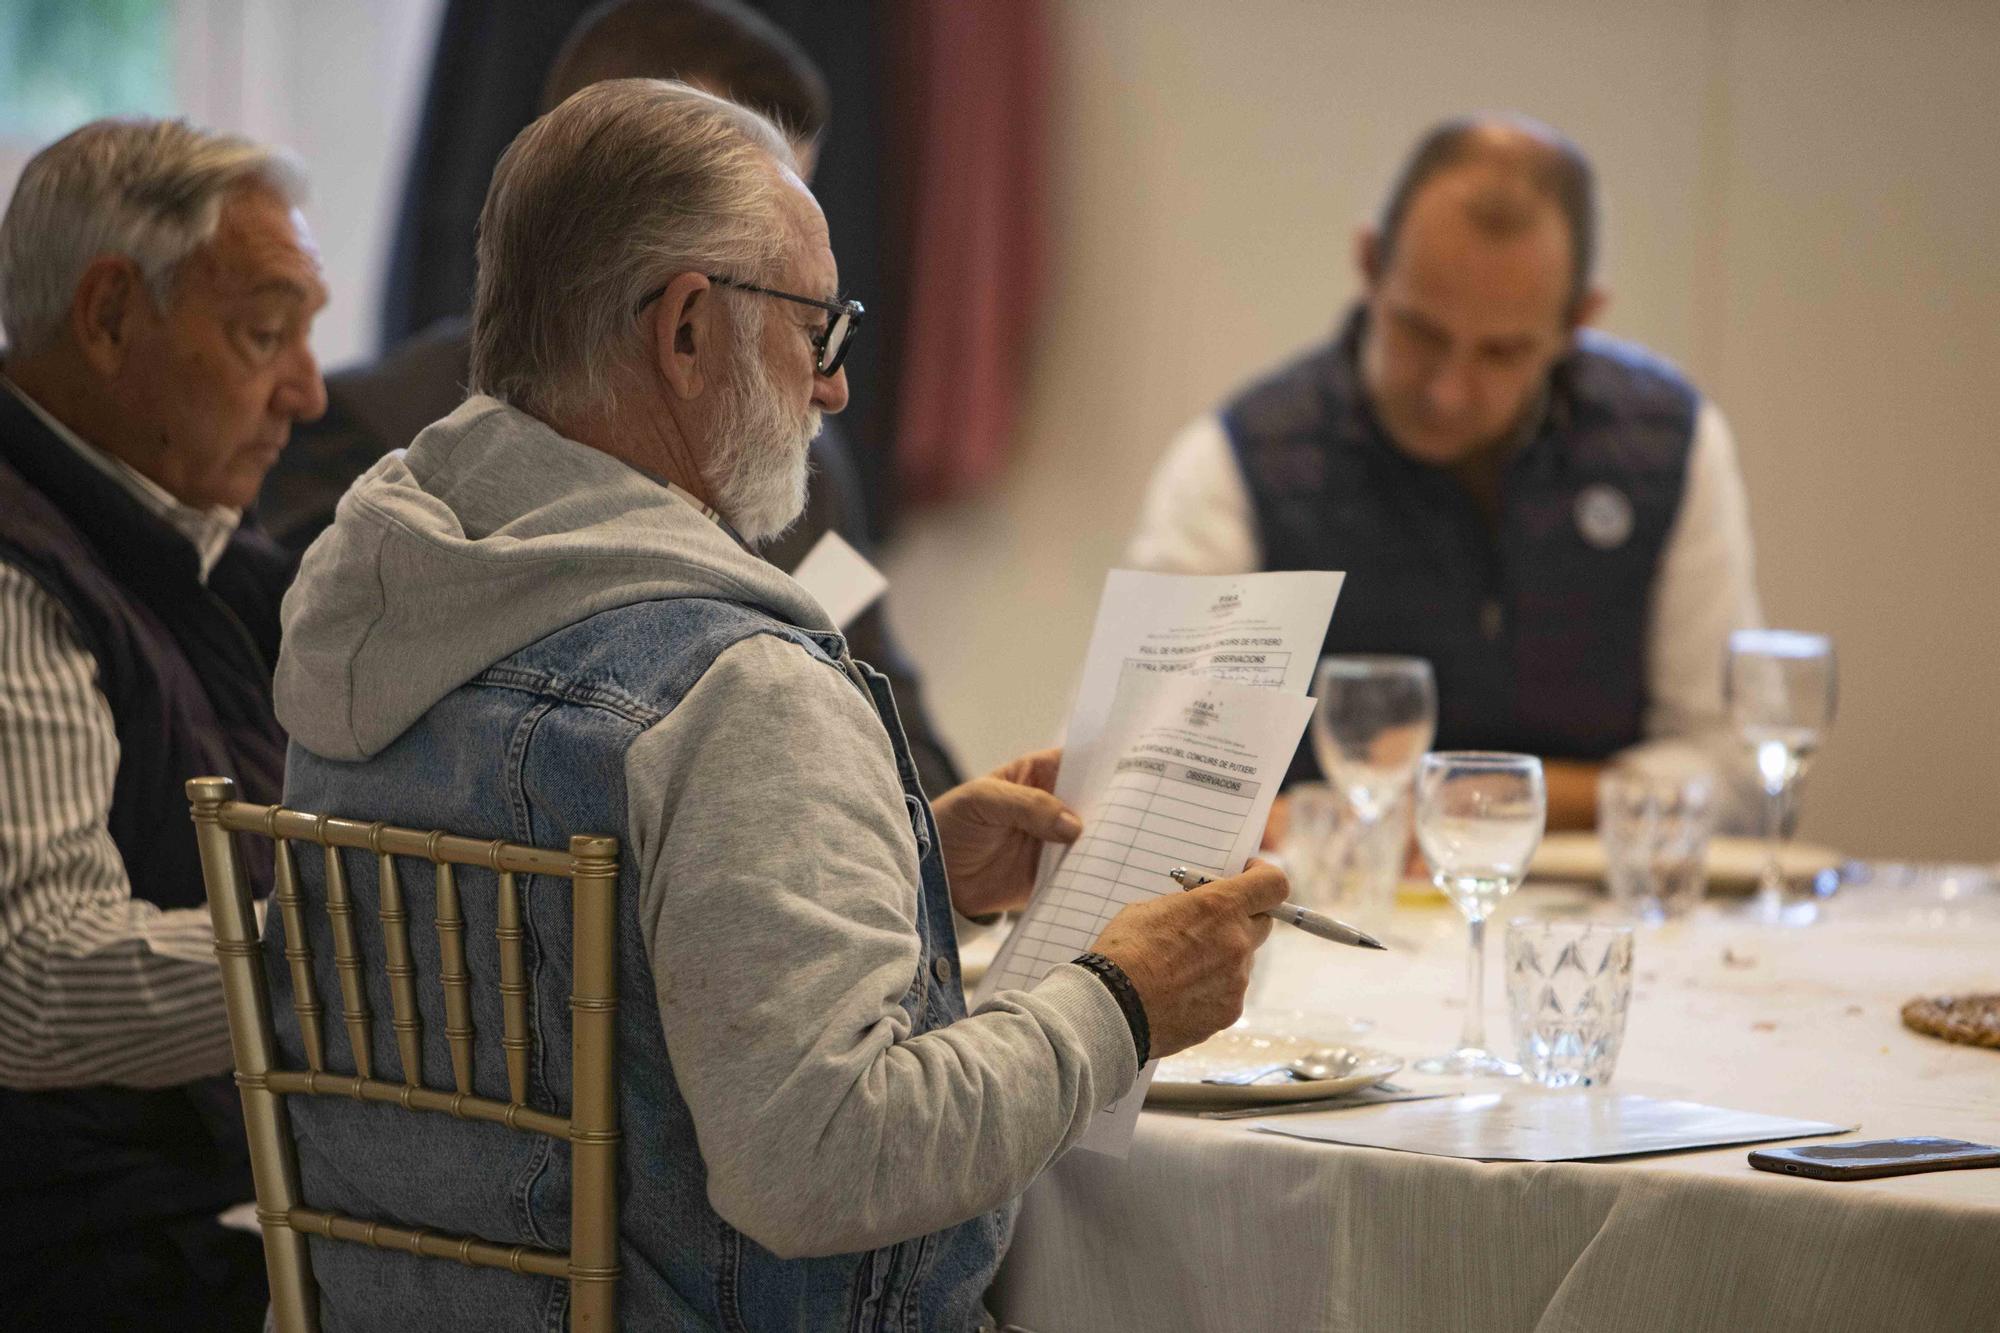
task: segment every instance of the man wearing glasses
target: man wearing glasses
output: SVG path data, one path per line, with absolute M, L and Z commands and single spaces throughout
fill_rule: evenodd
M 824 78 L 805 52 L 771 21 L 733 0 L 610 0 L 585 14 L 554 61 L 541 101 L 545 112 L 588 84 L 612 77 L 675 78 L 758 110 L 783 127 L 807 183 L 832 111 Z M 327 376 L 328 410 L 319 421 L 299 429 L 265 481 L 257 506 L 263 525 L 284 544 L 300 552 L 332 522 L 336 504 L 354 479 L 390 450 L 408 446 L 420 430 L 453 411 L 464 398 L 470 357 L 468 320 L 455 316 L 424 330 L 376 362 Z M 806 508 L 796 523 L 759 544 L 759 553 L 783 570 L 793 571 L 824 535 L 834 531 L 865 554 L 869 547 L 861 481 L 851 446 L 830 422 L 811 446 L 812 479 Z M 926 790 L 939 793 L 959 783 L 960 771 L 925 708 L 918 670 L 892 634 L 886 597 L 842 627 L 854 655 L 883 672 L 894 686 L 900 713 Z M 828 327 L 829 339 L 844 342 L 847 331 Z
M 1074 841 L 1081 825 L 1052 795 L 1053 751 L 926 800 L 884 679 L 852 658 L 814 600 L 743 546 L 785 526 L 803 504 L 808 440 L 849 397 L 841 364 L 859 309 L 842 299 L 824 220 L 776 129 L 753 112 L 678 84 L 631 80 L 594 84 L 524 131 L 497 167 L 480 224 L 471 399 L 358 481 L 288 596 L 276 707 L 291 736 L 286 804 L 554 846 L 584 831 L 619 839 L 620 1319 L 631 1328 L 983 1329 L 983 1295 L 1006 1246 L 1014 1198 L 1131 1084 L 1144 1059 L 1182 1049 L 1234 1020 L 1284 878 L 1270 867 L 1124 909 L 1081 957 L 967 1015 L 951 919 L 1022 904 L 1044 841 Z M 505 1243 L 561 1234 L 568 1204 L 565 1163 L 506 1127 L 410 1117 L 387 1142 L 374 1108 L 327 1097 L 292 1106 L 304 1194 L 318 1206 L 368 1217 L 426 1216 L 451 1199 L 455 1228 Z M 394 1310 L 446 1311 L 465 1329 L 555 1326 L 566 1287 L 556 1279 L 424 1264 L 356 1245 L 314 1251 L 324 1305 L 372 1328 Z M 571 938 L 566 894 L 529 892 L 527 929 L 540 955 L 533 1050 L 567 1050 L 561 972 Z M 291 1011 L 282 922 L 264 941 L 276 1013 Z M 364 921 L 380 907 L 370 866 L 351 866 L 351 910 Z M 466 938 L 488 938 L 492 896 L 466 883 Z M 501 1043 L 482 1042 L 473 1083 L 505 1086 Z M 470 1195 L 459 1176 L 472 1162 L 516 1187 Z M 472 1023 L 500 1030 L 497 994 L 477 989 Z M 422 991 L 423 1031 L 443 1030 L 442 997 Z M 320 895 L 317 864 L 300 866 L 308 897 Z M 304 1059 L 295 1035 L 280 1034 L 283 1058 Z

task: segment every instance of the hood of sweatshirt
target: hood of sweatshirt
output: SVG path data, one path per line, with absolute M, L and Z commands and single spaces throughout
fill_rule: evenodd
M 789 576 L 739 545 L 731 534 L 666 485 L 490 397 L 476 396 L 362 475 L 339 503 L 335 522 L 309 549 L 283 605 L 283 645 L 275 676 L 276 714 L 293 739 L 322 758 L 360 761 L 385 749 L 440 699 L 494 663 L 568 625 L 626 604 L 680 597 L 711 597 L 756 605 L 786 623 L 821 632 L 835 628 L 816 600 Z

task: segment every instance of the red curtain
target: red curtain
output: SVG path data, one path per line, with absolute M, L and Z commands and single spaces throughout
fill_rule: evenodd
M 1050 61 L 1043 0 L 887 0 L 883 137 L 891 154 L 887 271 L 898 275 L 900 351 L 893 429 L 898 487 L 905 499 L 921 502 L 963 497 L 994 478 L 1003 465 L 1016 421 L 1041 283 L 1046 209 L 1046 106 Z

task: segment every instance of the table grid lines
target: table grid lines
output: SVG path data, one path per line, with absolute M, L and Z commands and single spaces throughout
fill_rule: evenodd
M 1185 765 L 1142 760 L 1122 764 L 1079 842 L 1071 848 L 1048 891 L 1049 901 L 1031 912 L 1022 926 L 1012 969 L 1032 980 L 1090 948 L 1109 921 L 1126 906 L 1174 890 L 1166 872 L 1176 866 L 1217 877 L 1255 801 L 1256 783 Z

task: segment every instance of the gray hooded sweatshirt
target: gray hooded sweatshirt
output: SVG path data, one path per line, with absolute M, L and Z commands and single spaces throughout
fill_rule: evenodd
M 1137 1074 L 1133 1042 L 1116 1000 L 1088 971 L 1064 965 L 1031 990 L 1005 992 L 966 1020 L 916 1036 L 899 1002 L 919 959 L 917 858 L 890 740 L 867 700 L 790 641 L 761 634 L 728 648 L 668 715 L 626 750 L 625 849 L 639 873 L 641 922 L 675 1076 L 692 1113 L 716 1212 L 783 1257 L 858 1251 L 925 1234 L 993 1209 L 1019 1193 Z M 310 549 L 283 607 L 284 643 L 275 682 L 277 714 L 295 742 L 323 758 L 360 762 L 385 749 L 446 695 L 509 654 L 596 613 L 640 601 L 695 596 L 749 603 L 804 629 L 834 628 L 810 594 L 664 485 L 500 402 L 477 396 L 366 473 L 339 503 L 335 524 Z

